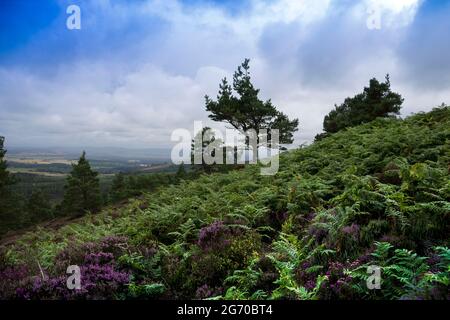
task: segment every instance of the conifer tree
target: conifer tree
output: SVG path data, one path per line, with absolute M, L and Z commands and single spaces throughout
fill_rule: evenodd
M 249 59 L 245 59 L 234 74 L 232 87 L 225 77 L 219 86 L 220 90 L 216 102 L 207 96 L 205 97 L 206 103 L 206 110 L 210 113 L 209 118 L 215 121 L 226 122 L 242 133 L 244 133 L 248 130 L 255 130 L 257 137 L 257 149 L 261 146 L 274 147 L 278 146 L 267 143 L 263 145 L 260 136 L 261 130 L 267 129 L 267 141 L 271 141 L 271 129 L 279 129 L 279 144 L 289 144 L 293 143 L 293 133 L 298 130 L 298 119 L 291 120 L 283 113 L 277 110 L 270 100 L 264 101 L 260 100 L 258 96 L 260 90 L 255 88 L 251 81 Z M 233 95 L 233 89 L 237 94 L 237 96 Z
M 121 171 L 120 173 L 116 174 L 112 183 L 112 185 L 110 195 L 110 200 L 113 202 L 117 202 L 124 199 L 128 197 L 127 185 L 126 180 L 124 175 Z
M 88 161 L 86 158 L 86 154 L 84 150 L 77 164 L 72 165 L 72 170 L 67 179 L 62 207 L 65 214 L 74 215 L 80 215 L 87 212 L 95 212 L 99 210 L 101 206 L 101 196 L 99 184 L 98 173 L 92 170 Z
M 47 220 L 53 217 L 52 208 L 48 196 L 40 190 L 34 190 L 31 195 L 27 202 L 27 206 L 28 218 L 29 222 L 34 223 L 42 221 Z
M 187 174 L 185 168 L 183 161 L 179 166 L 176 174 L 176 178 L 179 179 L 183 179 L 185 178 Z
M 191 158 L 192 168 L 196 170 L 201 170 L 208 173 L 214 171 L 218 168 L 216 163 L 207 163 L 205 156 L 208 155 L 213 159 L 216 155 L 216 150 L 222 149 L 222 164 L 225 164 L 225 149 L 222 140 L 216 138 L 210 127 L 205 127 L 196 134 L 194 138 L 191 142 Z M 195 159 L 200 159 L 202 163 L 196 163 Z
M 7 170 L 7 165 L 6 160 L 4 160 L 7 150 L 4 149 L 4 142 L 5 138 L 0 136 L 0 193 L 4 192 L 4 191 L 7 187 L 9 185 L 13 183 L 13 181 L 8 171 Z
M 23 216 L 21 210 L 22 204 L 19 198 L 12 191 L 10 187 L 16 182 L 7 169 L 7 163 L 4 158 L 7 151 L 4 147 L 5 138 L 0 136 L 0 234 L 21 226 L 23 222 Z
M 346 98 L 344 102 L 340 106 L 335 105 L 335 109 L 333 110 L 324 118 L 323 126 L 325 133 L 334 133 L 346 128 L 369 122 L 379 117 L 388 117 L 399 113 L 402 104 L 404 100 L 400 94 L 391 91 L 391 87 L 389 75 L 386 75 L 385 82 L 380 82 L 374 78 L 370 80 L 369 87 L 365 87 L 363 92 L 351 98 Z M 320 134 L 317 138 L 321 138 Z

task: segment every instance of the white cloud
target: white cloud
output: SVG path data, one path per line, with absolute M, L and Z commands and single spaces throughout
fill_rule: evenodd
M 404 12 L 404 11 L 417 10 L 417 9 L 421 2 L 421 0 L 394 0 L 396 1 L 388 0 L 366 0 L 366 4 L 370 6 L 376 6 L 393 12 L 398 14 Z
M 230 77 L 236 66 L 246 57 L 252 58 L 251 69 L 257 87 L 261 88 L 262 97 L 272 99 L 276 106 L 289 115 L 300 119 L 300 131 L 297 135 L 296 144 L 311 140 L 321 129 L 323 117 L 334 105 L 359 92 L 372 76 L 383 77 L 386 72 L 391 72 L 394 88 L 405 96 L 405 113 L 440 103 L 450 98 L 449 90 L 423 92 L 407 82 L 397 83 L 402 72 L 396 47 L 403 34 L 395 28 L 406 28 L 412 23 L 420 4 L 419 0 L 383 1 L 365 0 L 358 4 L 327 0 L 306 0 L 252 1 L 248 11 L 242 14 L 231 15 L 219 7 L 187 7 L 174 0 L 165 1 L 159 0 L 128 3 L 103 0 L 87 3 L 88 7 L 81 10 L 92 13 L 83 28 L 98 26 L 101 40 L 105 30 L 115 32 L 139 18 L 140 36 L 130 44 L 125 37 L 114 41 L 121 41 L 120 51 L 107 53 L 103 59 L 80 58 L 66 63 L 48 73 L 41 73 L 14 67 L 0 66 L 0 128 L 11 143 L 25 145 L 29 144 L 107 145 L 141 146 L 170 145 L 170 132 L 177 128 L 191 129 L 194 120 L 202 120 L 208 125 L 207 115 L 204 109 L 204 95 L 216 96 L 220 79 L 225 76 Z M 386 27 L 379 34 L 368 31 L 365 27 L 368 6 L 375 3 L 383 10 L 383 21 Z M 157 41 L 151 24 L 145 24 L 147 18 L 156 16 L 169 23 Z
M 39 143 L 26 133 L 30 131 L 51 135 L 52 144 L 66 142 L 72 144 L 74 136 L 76 142 L 93 143 L 90 137 L 94 136 L 98 139 L 95 143 L 113 143 L 115 138 L 137 145 L 160 144 L 168 145 L 167 135 L 176 128 L 184 127 L 195 120 L 207 119 L 203 109 L 204 93 L 213 91 L 226 71 L 213 67 L 201 67 L 194 78 L 168 73 L 156 66 L 148 64 L 133 72 L 125 74 L 117 74 L 111 70 L 111 66 L 107 64 L 98 65 L 69 66 L 50 79 L 15 71 L 2 70 L 0 79 L 4 80 L 0 89 L 0 104 L 6 106 L 15 105 L 21 109 L 13 108 L 4 110 L 0 119 L 2 129 L 8 131 L 18 143 Z M 113 80 L 119 81 L 120 85 L 110 88 Z
M 394 0 L 396 1 L 388 0 L 364 0 L 364 6 L 369 9 L 379 10 L 382 18 L 382 27 L 386 28 L 399 27 L 404 27 L 409 25 L 413 21 L 416 14 L 423 0 Z

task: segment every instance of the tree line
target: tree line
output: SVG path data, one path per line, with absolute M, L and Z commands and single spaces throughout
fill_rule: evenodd
M 34 190 L 29 197 L 25 197 L 13 191 L 13 185 L 18 182 L 17 178 L 7 170 L 7 164 L 5 157 L 7 151 L 4 147 L 5 138 L 0 136 L 0 235 L 12 230 L 16 230 L 58 217 L 79 217 L 89 212 L 96 213 L 105 205 L 117 203 L 139 195 L 146 191 L 151 191 L 161 186 L 178 183 L 183 179 L 190 179 L 194 177 L 194 172 L 186 172 L 184 166 L 180 166 L 176 173 L 126 174 L 122 173 L 116 174 L 108 193 L 102 193 L 100 187 L 99 174 L 92 169 L 84 151 L 76 163 L 72 165 L 72 169 L 66 180 L 63 199 L 59 204 L 52 206 L 49 195 L 38 189 Z

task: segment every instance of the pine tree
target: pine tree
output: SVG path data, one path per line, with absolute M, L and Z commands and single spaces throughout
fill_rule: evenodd
M 27 209 L 29 222 L 36 223 L 42 221 L 47 220 L 53 217 L 52 208 L 48 196 L 40 190 L 34 190 L 31 195 L 27 202 Z
M 22 204 L 17 195 L 13 193 L 10 187 L 16 182 L 7 169 L 7 163 L 4 158 L 6 154 L 7 150 L 4 149 L 4 144 L 5 138 L 0 136 L 0 234 L 20 227 L 23 223 L 22 208 Z
M 225 150 L 223 146 L 223 142 L 215 137 L 210 127 L 205 127 L 196 134 L 194 138 L 191 142 L 191 158 L 192 168 L 196 170 L 202 170 L 205 172 L 210 173 L 217 169 L 217 164 L 208 164 L 205 160 L 205 155 L 209 155 L 213 159 L 216 155 L 216 151 L 218 148 L 222 148 L 223 157 L 222 164 L 225 164 Z M 200 159 L 202 163 L 195 163 L 195 159 Z
M 185 178 L 187 174 L 185 168 L 184 163 L 181 163 L 178 168 L 176 175 L 176 177 L 179 181 L 179 179 L 183 179 Z
M 98 173 L 92 170 L 89 163 L 86 159 L 84 150 L 77 164 L 72 165 L 72 170 L 67 179 L 62 207 L 65 214 L 74 215 L 79 215 L 88 212 L 95 212 L 99 210 L 101 206 L 101 196 L 99 184 Z
M 330 112 L 324 119 L 323 125 L 325 133 L 335 133 L 347 127 L 355 126 L 360 124 L 369 122 L 379 117 L 388 117 L 395 114 L 399 114 L 404 98 L 399 94 L 391 91 L 389 75 L 386 75 L 386 82 L 380 82 L 374 78 L 370 80 L 369 87 L 365 87 L 363 92 L 351 98 L 346 98 L 343 104 L 339 106 L 335 105 L 335 109 Z M 325 135 L 319 135 L 315 138 L 318 140 Z
M 0 193 L 5 191 L 9 185 L 13 184 L 14 180 L 12 178 L 10 174 L 7 170 L 7 164 L 6 160 L 4 160 L 7 150 L 4 149 L 4 142 L 5 138 L 0 136 Z
M 110 193 L 110 200 L 113 202 L 117 202 L 126 198 L 127 198 L 128 194 L 127 184 L 125 178 L 124 174 L 120 172 L 120 173 L 116 174 L 112 183 L 112 185 Z
M 271 100 L 263 101 L 258 98 L 259 90 L 254 87 L 251 81 L 250 72 L 249 59 L 245 59 L 234 74 L 233 81 L 233 86 L 229 85 L 226 78 L 223 79 L 220 88 L 217 101 L 214 101 L 207 96 L 205 97 L 206 103 L 206 110 L 210 112 L 209 118 L 216 121 L 226 122 L 242 133 L 252 130 L 256 131 L 257 139 L 257 147 L 263 146 L 259 135 L 264 128 L 268 131 L 266 140 L 271 141 L 271 129 L 279 129 L 279 144 L 289 144 L 293 143 L 293 133 L 298 130 L 298 119 L 291 120 L 284 114 L 276 109 Z M 264 146 L 273 147 L 278 147 L 267 143 Z M 232 94 L 233 89 L 238 95 L 237 97 Z

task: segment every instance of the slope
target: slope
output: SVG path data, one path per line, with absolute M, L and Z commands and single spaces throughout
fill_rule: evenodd
M 311 299 L 396 299 L 405 298 L 448 299 L 450 252 L 449 248 L 450 184 L 450 107 L 442 107 L 404 119 L 379 119 L 367 124 L 342 131 L 309 146 L 285 153 L 281 156 L 279 172 L 274 176 L 260 176 L 257 165 L 223 174 L 205 175 L 196 180 L 165 188 L 132 201 L 122 208 L 108 208 L 98 215 L 85 216 L 82 221 L 68 224 L 56 230 L 40 228 L 23 236 L 13 244 L 5 245 L 0 256 L 0 275 L 5 281 L 0 286 L 0 297 L 34 299 L 115 299 L 156 298 Z M 83 276 L 82 290 L 66 289 L 65 272 L 68 265 L 79 265 Z M 381 290 L 370 290 L 366 283 L 370 279 L 366 268 L 371 265 L 377 265 L 381 271 Z

